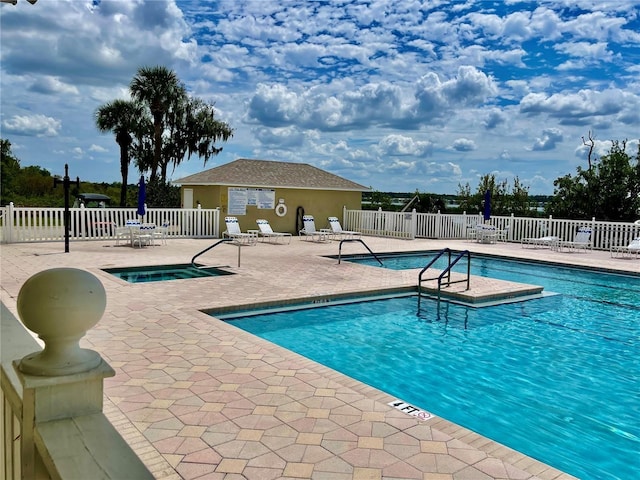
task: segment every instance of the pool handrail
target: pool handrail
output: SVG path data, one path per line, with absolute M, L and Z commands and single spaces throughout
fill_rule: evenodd
M 232 238 L 224 238 L 222 239 L 221 239 L 217 242 L 196 254 L 191 260 L 191 266 L 195 268 L 206 268 L 204 267 L 198 267 L 195 263 L 195 259 L 218 245 L 222 243 L 226 243 L 232 241 Z
M 452 284 L 466 282 L 467 284 L 466 290 L 470 290 L 470 252 L 467 250 L 461 251 L 453 261 L 451 261 L 451 255 L 453 251 L 449 248 L 443 248 L 420 272 L 418 278 L 418 310 L 420 307 L 420 303 L 422 295 L 422 282 L 430 280 L 438 279 L 438 304 L 440 301 L 442 284 L 442 280 L 445 275 L 447 275 L 447 281 L 445 286 L 449 286 Z M 448 266 L 436 277 L 424 279 L 423 275 L 444 253 L 448 253 Z M 451 270 L 465 255 L 467 258 L 467 274 L 465 279 L 451 281 Z
M 339 265 L 341 262 L 341 254 L 342 244 L 345 242 L 352 242 L 356 241 L 361 243 L 369 252 L 380 264 L 382 266 L 384 266 L 382 262 L 378 257 L 368 246 L 362 239 L 358 238 L 352 238 L 348 239 L 344 239 L 340 240 L 339 246 L 338 263 Z

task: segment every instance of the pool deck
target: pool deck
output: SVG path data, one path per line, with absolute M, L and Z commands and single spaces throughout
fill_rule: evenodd
M 338 254 L 338 242 L 314 243 L 294 237 L 290 245 L 260 244 L 241 248 L 241 264 L 238 268 L 238 246 L 223 244 L 198 258 L 198 263 L 225 267 L 237 275 L 132 285 L 104 272 L 100 268 L 185 263 L 216 240 L 168 239 L 168 245 L 139 248 L 116 246 L 114 241 L 71 241 L 70 253 L 64 253 L 63 242 L 1 245 L 1 300 L 16 317 L 16 301 L 21 285 L 33 274 L 53 267 L 74 267 L 89 270 L 101 280 L 107 292 L 107 309 L 102 319 L 80 343 L 99 352 L 116 371 L 116 376 L 105 380 L 105 414 L 158 479 L 249 479 L 306 478 L 334 480 L 353 479 L 489 480 L 494 479 L 568 479 L 572 477 L 438 417 L 423 421 L 387 405 L 394 397 L 208 316 L 201 310 L 245 306 L 299 299 L 411 287 L 417 284 L 417 271 L 378 269 L 324 257 Z M 367 237 L 363 239 L 375 253 L 387 252 L 452 249 L 640 273 L 640 259 L 611 258 L 608 252 L 559 252 L 546 249 L 524 249 L 518 244 L 480 244 L 469 241 L 403 240 Z M 509 296 L 522 290 L 517 284 L 473 277 L 471 296 Z M 342 255 L 366 253 L 361 244 L 343 244 Z

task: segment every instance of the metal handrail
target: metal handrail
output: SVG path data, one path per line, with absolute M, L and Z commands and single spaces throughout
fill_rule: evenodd
M 356 241 L 361 243 L 369 252 L 380 264 L 382 267 L 383 265 L 382 261 L 377 257 L 377 256 L 366 244 L 362 239 L 358 239 L 354 238 L 355 239 L 342 239 L 339 244 L 339 249 L 338 264 L 340 264 L 341 260 L 341 252 L 342 244 L 345 242 L 352 242 Z
M 430 280 L 438 279 L 438 302 L 440 302 L 440 296 L 442 285 L 442 280 L 445 275 L 448 277 L 445 286 L 449 286 L 452 284 L 466 282 L 467 286 L 466 290 L 470 290 L 470 252 L 467 250 L 460 252 L 452 263 L 451 258 L 452 250 L 448 248 L 445 248 L 438 253 L 419 273 L 418 286 L 418 308 L 420 308 L 420 303 L 422 295 L 422 282 Z M 448 266 L 441 272 L 439 276 L 425 279 L 424 280 L 423 275 L 444 253 L 448 253 Z M 451 270 L 465 255 L 467 258 L 467 272 L 466 279 L 451 281 Z
M 195 264 L 195 259 L 220 244 L 232 241 L 232 239 L 230 238 L 223 238 L 214 244 L 208 247 L 195 255 L 191 260 L 191 266 L 195 268 L 201 268 L 197 266 Z

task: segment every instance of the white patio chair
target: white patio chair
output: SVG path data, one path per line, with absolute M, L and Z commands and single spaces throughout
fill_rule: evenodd
M 592 229 L 587 227 L 580 227 L 572 241 L 561 241 L 558 245 L 559 249 L 566 248 L 570 250 L 572 249 L 574 250 L 585 249 L 583 250 L 591 249 L 591 237 Z
M 611 257 L 630 257 L 635 255 L 637 259 L 640 255 L 640 237 L 635 237 L 629 244 L 625 246 L 611 246 Z
M 328 217 L 329 224 L 332 234 L 334 238 L 353 238 L 357 236 L 361 236 L 361 232 L 353 231 L 343 230 L 340 222 L 337 217 Z
M 315 241 L 322 242 L 330 240 L 331 235 L 331 231 L 329 229 L 325 229 L 317 230 L 315 224 L 314 217 L 310 215 L 303 215 L 303 222 L 304 228 L 298 232 L 300 235 L 305 237 L 306 240 L 310 240 Z
M 288 243 L 290 243 L 292 236 L 290 233 L 282 232 L 274 232 L 267 219 L 257 219 L 256 222 L 259 228 L 259 236 L 270 241 L 273 239 L 275 243 L 278 243 L 281 238 L 283 241 L 288 238 Z
M 241 232 L 239 225 L 238 219 L 235 217 L 228 216 L 224 218 L 227 229 L 223 234 L 223 238 L 224 236 L 228 237 L 238 244 L 245 245 L 256 245 L 258 238 L 257 234 L 253 233 L 245 233 Z
M 126 240 L 127 243 L 131 244 L 131 228 L 124 226 L 119 226 L 115 223 L 112 223 L 113 232 L 116 242 L 116 246 L 119 246 L 121 240 Z
M 526 248 L 528 245 L 532 248 L 544 248 L 557 249 L 559 241 L 559 237 L 555 236 L 545 236 L 543 237 L 527 237 L 521 239 L 521 244 L 522 248 Z
M 168 231 L 170 224 L 171 223 L 164 221 L 162 225 L 156 228 L 152 235 L 153 237 L 154 242 L 155 244 L 155 239 L 158 239 L 160 243 L 166 245 L 167 243 L 167 239 Z
M 510 229 L 510 224 L 506 224 L 504 228 L 496 230 L 496 240 L 499 241 L 506 242 L 508 238 Z
M 131 228 L 132 236 L 132 246 L 135 247 L 136 242 L 140 248 L 144 245 L 152 245 L 153 234 L 156 228 L 155 224 L 146 223 L 144 224 L 140 224 L 137 228 L 135 227 Z

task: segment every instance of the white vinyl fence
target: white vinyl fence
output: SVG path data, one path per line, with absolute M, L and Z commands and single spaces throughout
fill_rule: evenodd
M 70 239 L 74 241 L 113 239 L 116 225 L 124 225 L 126 221 L 135 219 L 158 225 L 169 223 L 168 238 L 220 238 L 220 209 L 149 208 L 144 218 L 138 218 L 135 208 L 70 208 Z M 343 209 L 343 228 L 358 231 L 365 235 L 407 239 L 422 238 L 445 239 L 464 239 L 475 226 L 484 222 L 481 214 L 434 214 L 411 212 L 395 212 Z M 488 223 L 500 230 L 506 231 L 505 241 L 519 243 L 523 237 L 557 236 L 562 240 L 573 240 L 578 228 L 584 226 L 592 228 L 592 245 L 594 249 L 609 250 L 611 246 L 628 245 L 632 239 L 640 236 L 640 224 L 627 222 L 609 222 L 592 220 L 579 220 L 506 216 L 492 216 Z M 0 208 L 0 240 L 4 243 L 57 241 L 64 240 L 64 208 L 16 207 L 11 204 Z
M 139 217 L 136 212 L 136 208 L 88 208 L 82 207 L 69 209 L 69 238 L 75 241 L 112 239 L 115 232 L 115 227 L 123 225 L 129 220 L 139 220 L 144 223 L 169 224 L 167 236 L 171 238 L 218 238 L 220 234 L 220 210 L 214 209 L 148 208 L 144 217 Z M 0 239 L 2 243 L 64 241 L 64 208 L 28 207 L 16 207 L 12 204 L 0 208 Z
M 344 209 L 343 216 L 345 229 L 358 231 L 367 235 L 409 239 L 420 238 L 447 239 L 461 239 L 468 238 L 471 231 L 476 225 L 485 223 L 481 214 L 452 214 L 405 212 L 395 212 L 355 210 Z M 578 220 L 546 218 L 518 217 L 513 216 L 492 216 L 488 223 L 497 229 L 506 231 L 506 241 L 520 243 L 523 238 L 531 237 L 556 236 L 561 240 L 572 241 L 579 227 L 585 226 L 592 229 L 592 249 L 609 250 L 612 246 L 627 245 L 635 238 L 640 236 L 640 222 L 614 222 L 598 221 L 594 218 L 590 220 Z

